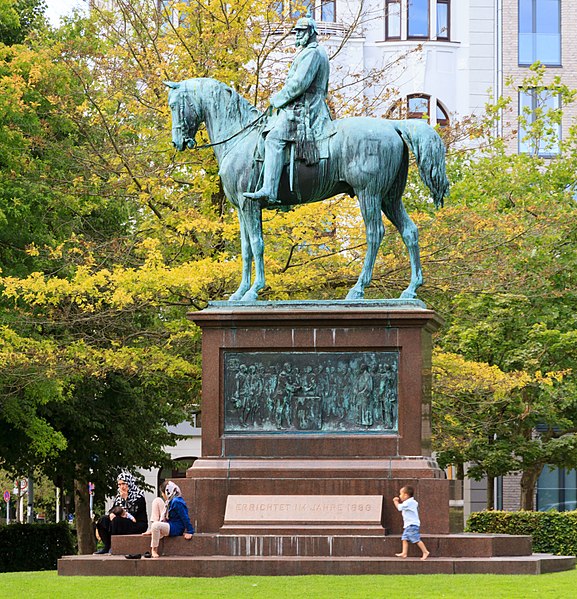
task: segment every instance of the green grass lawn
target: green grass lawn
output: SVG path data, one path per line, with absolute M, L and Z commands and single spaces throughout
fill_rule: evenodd
M 453 598 L 466 599 L 513 598 L 574 597 L 577 593 L 577 570 L 566 572 L 536 576 L 454 575 L 376 576 L 313 576 L 291 577 L 233 577 L 212 579 L 200 578 L 124 577 L 58 577 L 56 572 L 32 572 L 0 574 L 0 589 L 3 597 L 62 598 L 112 599 L 117 598 L 159 599 L 187 597 L 228 598 L 264 598 L 302 599 L 327 598 L 331 599 L 378 598 L 404 599 L 421 598 Z

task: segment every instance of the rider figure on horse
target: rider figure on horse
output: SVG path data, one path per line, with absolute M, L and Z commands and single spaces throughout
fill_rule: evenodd
M 264 172 L 262 186 L 254 192 L 244 192 L 245 197 L 258 200 L 267 200 L 268 204 L 281 204 L 277 197 L 279 184 L 285 160 L 285 149 L 289 143 L 294 143 L 294 153 L 290 154 L 310 166 L 316 164 L 319 160 L 317 141 L 329 127 L 331 118 L 326 101 L 330 68 L 328 56 L 325 49 L 317 43 L 317 27 L 313 18 L 309 15 L 298 19 L 294 29 L 296 36 L 296 46 L 301 48 L 290 68 L 286 81 L 282 89 L 271 97 L 270 104 L 276 111 L 267 123 L 264 130 L 265 140 Z

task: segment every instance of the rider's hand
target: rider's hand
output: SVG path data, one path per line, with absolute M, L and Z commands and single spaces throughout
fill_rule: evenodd
M 278 94 L 273 94 L 270 99 L 270 104 L 272 108 L 277 109 L 282 107 L 282 103 L 278 98 Z

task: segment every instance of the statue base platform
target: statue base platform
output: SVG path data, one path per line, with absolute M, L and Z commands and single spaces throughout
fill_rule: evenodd
M 65 556 L 58 561 L 58 574 L 64 576 L 160 576 L 197 577 L 303 575 L 424 574 L 542 574 L 575 569 L 575 557 L 531 553 L 531 539 L 527 536 L 469 534 L 451 535 L 435 535 L 423 534 L 422 538 L 431 554 L 427 560 L 421 562 L 419 549 L 410 545 L 409 557 L 405 559 L 395 557 L 401 546 L 400 536 L 348 535 L 333 536 L 320 533 L 316 535 L 283 534 L 273 535 L 243 535 L 197 534 L 188 542 L 181 537 L 162 539 L 160 547 L 161 558 L 155 559 L 125 559 L 124 554 L 143 553 L 149 549 L 150 538 L 139 535 L 115 536 L 112 542 L 112 555 Z
M 421 507 L 423 531 L 449 533 L 448 482 L 430 454 L 431 335 L 441 325 L 441 319 L 417 300 L 374 300 L 370 301 L 236 302 L 214 302 L 205 310 L 189 315 L 202 329 L 203 378 L 202 403 L 203 455 L 189 470 L 182 487 L 198 532 L 215 533 L 222 530 L 228 495 L 371 495 L 383 497 L 382 531 L 400 533 L 403 521 L 391 502 L 403 485 L 412 485 Z
M 189 542 L 182 537 L 162 539 L 159 559 L 124 559 L 124 555 L 146 552 L 151 538 L 139 536 L 114 536 L 111 556 L 71 556 L 58 560 L 59 575 L 112 575 L 213 577 L 237 575 L 382 574 L 538 574 L 574 569 L 575 558 L 531 553 L 531 538 L 526 536 L 449 534 L 449 482 L 430 454 L 431 335 L 442 321 L 419 301 L 390 300 L 361 302 L 218 302 L 190 316 L 203 330 L 202 455 L 179 482 L 197 532 Z M 403 485 L 413 485 L 420 508 L 422 538 L 432 555 L 424 562 L 413 545 L 406 560 L 395 556 L 401 547 L 402 518 L 391 501 Z M 339 497 L 340 513 L 307 514 L 306 506 L 322 506 L 335 496 Z M 229 498 L 246 503 L 246 513 L 235 516 Z M 295 517 L 277 514 L 285 506 Z

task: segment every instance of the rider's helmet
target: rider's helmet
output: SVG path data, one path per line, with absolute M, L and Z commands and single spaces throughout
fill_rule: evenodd
M 310 29 L 312 33 L 318 34 L 317 25 L 309 11 L 304 17 L 300 17 L 297 21 L 294 27 L 294 31 Z

